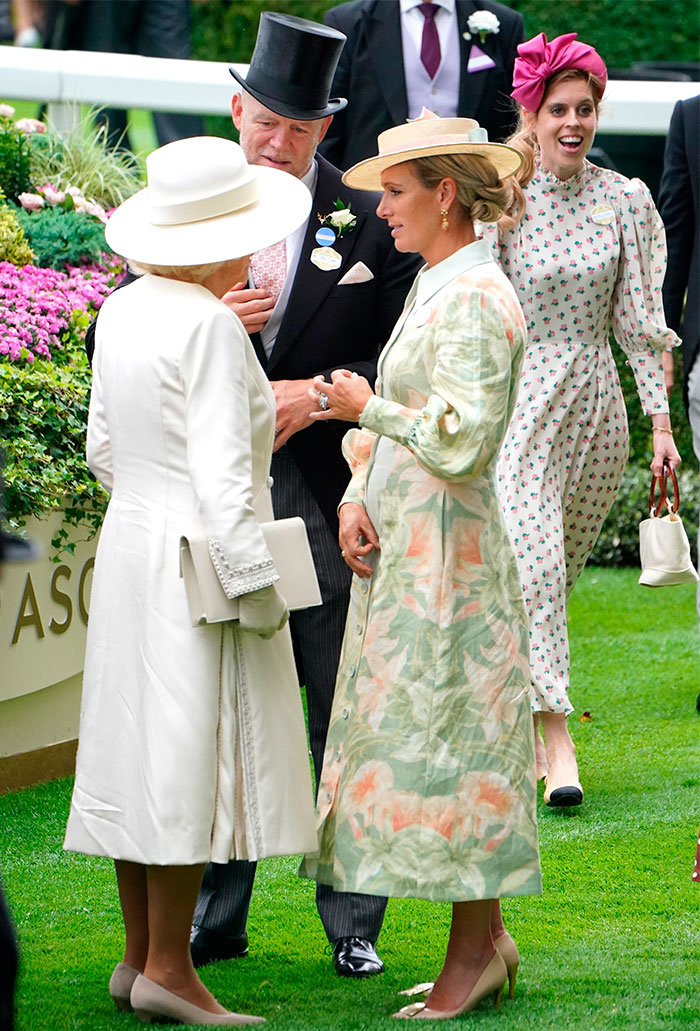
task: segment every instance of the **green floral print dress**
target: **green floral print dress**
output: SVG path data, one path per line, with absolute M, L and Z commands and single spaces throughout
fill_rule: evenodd
M 343 501 L 363 503 L 380 539 L 371 579 L 354 579 L 318 798 L 320 852 L 305 858 L 300 872 L 342 891 L 456 901 L 535 893 L 541 890 L 536 824 L 533 730 L 529 702 L 528 629 L 517 570 L 495 490 L 494 465 L 514 404 L 525 337 L 524 320 L 513 289 L 490 255 L 488 244 L 479 240 L 419 274 L 407 298 L 406 307 L 380 359 L 377 392 L 363 411 L 360 428 L 347 433 L 343 447 L 353 475 Z

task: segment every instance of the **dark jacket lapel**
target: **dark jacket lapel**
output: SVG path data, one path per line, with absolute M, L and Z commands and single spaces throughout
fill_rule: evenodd
M 488 51 L 485 43 L 482 47 L 479 38 L 465 39 L 463 34 L 467 31 L 467 20 L 475 12 L 480 9 L 474 0 L 456 0 L 456 11 L 460 53 L 460 80 L 458 104 L 458 116 L 471 116 L 471 112 L 478 111 L 486 83 L 487 73 L 483 72 L 471 74 L 467 71 L 468 63 L 473 45 L 479 45 L 484 52 Z
M 374 4 L 369 6 L 365 16 L 367 20 L 367 30 L 366 35 L 374 69 L 383 100 L 391 113 L 394 124 L 400 124 L 406 121 L 408 114 L 408 104 L 406 92 L 400 17 L 400 5 L 398 0 L 379 0 Z
M 330 213 L 338 196 L 344 197 L 342 184 L 337 173 L 325 159 L 317 155 L 318 177 L 310 216 L 287 306 L 266 370 L 273 379 L 273 371 L 280 358 L 295 344 L 308 321 L 322 303 L 333 286 L 342 278 L 352 265 L 350 257 L 366 216 L 364 212 L 358 214 L 356 225 L 352 230 L 336 240 L 334 248 L 342 257 L 341 265 L 337 270 L 323 271 L 311 262 L 311 253 L 318 245 L 314 237 L 320 225 L 317 215 Z
M 267 356 L 265 353 L 260 334 L 258 333 L 250 333 L 250 339 L 257 357 L 263 369 L 266 370 L 268 361 Z

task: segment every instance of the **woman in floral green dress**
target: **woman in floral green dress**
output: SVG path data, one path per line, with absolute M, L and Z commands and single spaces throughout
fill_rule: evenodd
M 508 201 L 503 179 L 519 168 L 520 156 L 505 146 L 488 144 L 485 132 L 472 120 L 427 117 L 381 134 L 379 156 L 356 165 L 343 178 L 351 186 L 384 191 L 377 213 L 389 221 L 397 250 L 420 252 L 426 260 L 380 360 L 376 394 L 362 377 L 336 371 L 331 385 L 317 377 L 318 418 L 339 418 L 361 424 L 347 434 L 343 447 L 353 475 L 340 509 L 340 544 L 355 575 L 318 800 L 320 852 L 305 859 L 301 872 L 342 891 L 452 901 L 453 917 L 445 965 L 426 1003 L 413 1003 L 396 1015 L 440 1019 L 468 1011 L 490 992 L 499 996 L 508 972 L 512 989 L 519 955 L 501 920 L 499 898 L 541 891 L 536 825 L 533 736 L 529 706 L 528 632 L 517 571 L 494 486 L 494 464 L 513 409 L 525 336 L 524 320 L 513 290 L 474 231 L 473 220 L 497 221 Z

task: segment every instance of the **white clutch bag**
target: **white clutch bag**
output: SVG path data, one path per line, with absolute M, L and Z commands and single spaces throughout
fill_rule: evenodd
M 322 604 L 321 595 L 304 522 L 300 517 L 260 523 L 269 550 L 280 578 L 275 585 L 285 600 L 290 612 Z M 225 593 L 211 559 L 207 538 L 204 534 L 180 537 L 180 574 L 183 578 L 192 625 L 196 626 L 239 619 L 239 598 L 229 599 Z
M 681 517 L 677 514 L 679 499 L 677 479 L 674 471 L 665 465 L 659 481 L 661 494 L 658 505 L 655 500 L 656 477 L 652 477 L 650 500 L 650 517 L 639 524 L 641 573 L 638 584 L 654 587 L 680 584 L 699 580 L 691 559 L 689 542 Z M 674 501 L 671 505 L 667 496 L 667 481 L 670 474 L 674 489 Z M 669 513 L 662 517 L 660 513 L 664 503 Z

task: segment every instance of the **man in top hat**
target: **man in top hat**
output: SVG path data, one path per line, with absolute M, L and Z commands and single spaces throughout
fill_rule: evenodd
M 340 447 L 346 424 L 310 420 L 310 413 L 324 399 L 311 400 L 308 393 L 314 375 L 343 367 L 374 380 L 378 353 L 393 327 L 418 266 L 417 258 L 396 252 L 388 226 L 375 215 L 376 196 L 342 186 L 341 173 L 315 152 L 335 113 L 345 107 L 345 99 L 329 99 L 330 83 L 345 37 L 332 28 L 287 15 L 263 12 L 247 78 L 230 69 L 244 91 L 233 98 L 232 113 L 248 162 L 285 170 L 305 182 L 314 197 L 308 223 L 281 244 L 252 256 L 250 283 L 237 285 L 222 298 L 242 318 L 274 389 L 278 407 L 276 448 L 272 468 L 275 517 L 302 516 L 307 527 L 323 599 L 322 607 L 292 614 L 291 625 L 300 682 L 306 686 L 310 741 L 317 783 L 320 775 L 349 596 L 350 573 L 339 553 L 337 508 L 350 475 Z M 226 866 L 208 865 L 194 919 L 191 946 L 195 965 L 247 953 L 246 923 L 256 864 L 234 860 Z M 368 976 L 384 969 L 374 947 L 387 903 L 384 898 L 334 892 L 329 886 L 317 885 L 317 907 L 329 941 L 334 944 L 334 967 L 343 976 Z
M 344 170 L 375 153 L 376 136 L 387 128 L 418 117 L 423 106 L 443 117 L 465 116 L 475 118 L 493 141 L 502 141 L 515 128 L 516 114 L 510 95 L 517 45 L 524 40 L 523 15 L 493 0 L 353 0 L 330 9 L 325 16 L 326 23 L 348 36 L 334 77 L 333 90 L 348 97 L 348 106 L 334 122 L 321 148 L 321 154 Z

